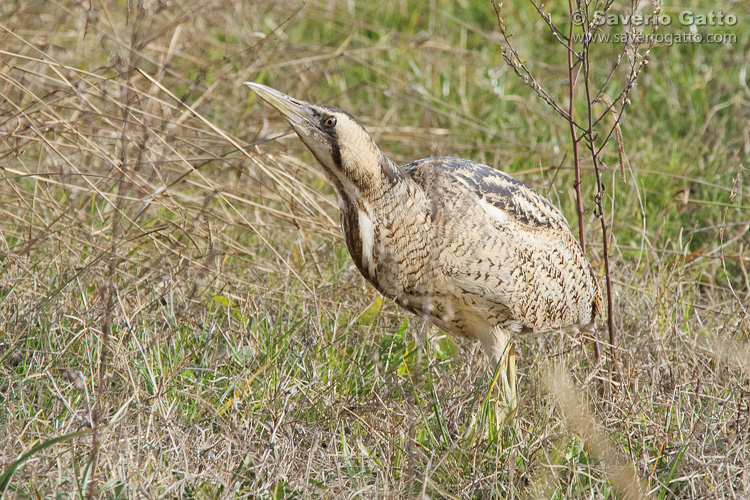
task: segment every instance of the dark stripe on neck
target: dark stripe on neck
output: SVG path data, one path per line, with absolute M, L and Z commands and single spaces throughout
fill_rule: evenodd
M 311 150 L 321 168 L 325 172 L 326 176 L 339 194 L 343 195 L 344 191 L 344 187 L 339 180 L 337 172 L 342 172 L 341 156 L 337 138 L 334 134 L 329 142 L 331 150 L 331 157 L 335 165 L 333 170 L 329 169 L 326 162 L 322 159 L 318 157 L 314 150 Z
M 337 169 L 341 172 L 343 172 L 341 154 L 338 135 L 335 128 L 329 132 L 332 159 Z

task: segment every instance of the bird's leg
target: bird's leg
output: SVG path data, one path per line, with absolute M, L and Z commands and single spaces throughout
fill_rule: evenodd
M 493 385 L 497 385 L 508 411 L 511 412 L 517 407 L 516 378 L 516 365 L 515 346 L 509 334 L 503 329 L 496 327 L 491 330 L 488 336 L 480 339 L 484 351 L 488 358 L 494 374 Z
M 427 351 L 427 344 L 429 341 L 429 337 L 428 333 L 430 332 L 432 324 L 427 316 L 419 316 L 418 319 L 418 323 L 415 330 L 415 339 L 418 345 L 422 351 Z
M 423 360 L 426 359 L 428 366 L 430 358 L 427 355 L 428 341 L 429 343 L 428 334 L 432 325 L 426 317 L 420 317 L 414 333 L 416 344 L 418 348 L 416 351 L 416 366 L 423 367 Z M 415 384 L 421 383 L 422 373 L 421 369 L 412 373 L 412 377 Z

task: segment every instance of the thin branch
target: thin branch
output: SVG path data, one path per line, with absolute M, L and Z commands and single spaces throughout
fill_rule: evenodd
M 574 123 L 575 93 L 576 79 L 574 75 L 574 63 L 573 59 L 574 51 L 568 50 L 569 103 L 569 111 L 568 111 L 570 131 L 572 142 L 575 180 L 574 185 L 576 196 L 576 204 L 578 221 L 579 237 L 579 243 L 585 255 L 586 250 L 583 205 L 581 190 L 580 160 L 578 148 L 578 140 L 576 128 Z M 568 0 L 571 20 L 568 39 L 572 44 L 575 23 L 573 21 L 574 9 L 573 0 Z M 597 362 L 599 361 L 599 353 L 598 344 L 595 344 L 595 351 Z M 578 59 L 580 60 L 580 56 L 575 54 Z
M 556 102 L 543 88 L 532 75 L 530 71 L 521 60 L 520 56 L 511 43 L 510 38 L 507 34 L 504 22 L 500 14 L 501 4 L 497 4 L 495 0 L 490 0 L 495 10 L 497 19 L 497 23 L 506 46 L 501 48 L 502 55 L 507 64 L 512 67 L 518 76 L 530 87 L 558 113 L 565 119 L 571 121 L 570 115 L 563 109 Z
M 600 166 L 593 128 L 594 124 L 593 115 L 593 102 L 591 98 L 590 80 L 590 38 L 584 36 L 583 59 L 584 83 L 587 102 L 588 122 L 588 143 L 596 176 L 597 192 L 595 197 L 596 209 L 600 218 L 602 233 L 603 255 L 604 260 L 607 304 L 607 323 L 609 335 L 610 350 L 612 363 L 616 367 L 616 351 L 614 321 L 614 303 L 610 270 L 609 247 L 608 228 L 603 208 L 604 186 L 602 182 Z

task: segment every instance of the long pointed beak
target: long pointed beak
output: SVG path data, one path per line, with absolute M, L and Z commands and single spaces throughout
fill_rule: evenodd
M 274 89 L 264 85 L 253 82 L 243 82 L 263 100 L 283 115 L 286 120 L 290 122 L 293 126 L 308 127 L 313 124 L 311 111 L 307 102 L 295 99 Z

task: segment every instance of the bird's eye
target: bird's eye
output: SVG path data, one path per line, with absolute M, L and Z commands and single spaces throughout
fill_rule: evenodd
M 337 121 L 335 117 L 333 116 L 328 116 L 324 121 L 324 126 L 327 128 L 332 128 L 336 126 Z

